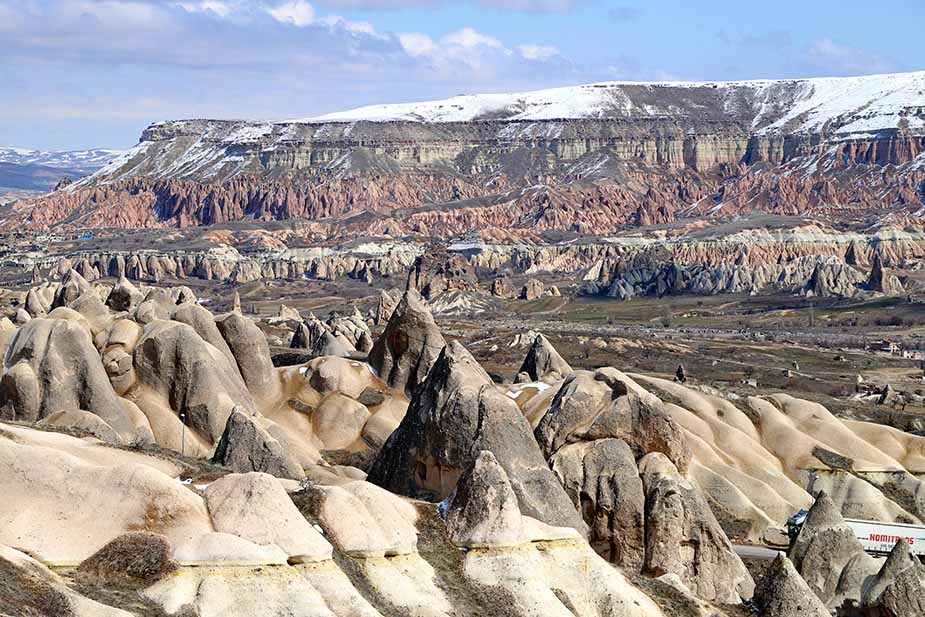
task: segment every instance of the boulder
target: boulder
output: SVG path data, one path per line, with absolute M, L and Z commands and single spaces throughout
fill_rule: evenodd
M 381 378 L 391 387 L 413 394 L 423 380 L 446 344 L 430 312 L 417 292 L 409 289 L 404 295 L 392 315 L 383 333 L 374 345 L 369 354 L 369 363 Z
M 525 285 L 522 288 L 519 295 L 519 299 L 528 301 L 533 300 L 542 296 L 545 289 L 543 283 L 535 279 L 529 279 Z
M 413 505 L 381 488 L 364 481 L 347 480 L 336 486 L 326 486 L 315 483 L 306 488 L 304 494 L 310 504 L 310 509 L 325 531 L 326 536 L 341 551 L 355 558 L 370 558 L 411 554 L 416 552 L 417 542 L 417 531 L 415 525 L 417 514 Z M 294 498 L 301 499 L 299 493 Z
M 301 322 L 302 318 L 298 310 L 289 307 L 284 304 L 280 304 L 276 317 L 277 320 L 284 321 L 290 321 Z
M 347 357 L 356 350 L 351 343 L 342 336 L 337 336 L 326 330 L 316 339 L 309 352 L 315 356 L 324 356 Z
M 171 319 L 191 326 L 202 339 L 214 347 L 226 357 L 231 365 L 237 368 L 235 357 L 216 324 L 215 318 L 208 310 L 196 304 L 188 302 L 183 302 L 178 304 Z
M 119 312 L 127 312 L 134 313 L 138 306 L 144 299 L 142 293 L 127 279 L 121 275 L 117 282 L 112 288 L 106 300 L 105 304 L 114 311 Z
M 551 457 L 560 448 L 568 443 L 610 438 L 620 439 L 628 444 L 637 459 L 651 452 L 662 452 L 683 474 L 690 461 L 691 453 L 680 427 L 657 398 L 651 397 L 644 398 L 630 387 L 628 378 L 614 368 L 602 368 L 593 373 L 586 371 L 575 371 L 566 378 L 535 430 L 536 439 L 547 456 Z
M 353 399 L 338 393 L 333 393 L 324 399 L 312 415 L 312 425 L 314 434 L 323 444 L 327 450 L 349 449 L 355 445 L 360 438 L 366 422 L 370 416 L 369 410 L 365 406 Z
M 876 607 L 879 603 L 882 594 L 897 578 L 905 569 L 921 565 L 912 554 L 909 545 L 904 538 L 900 538 L 895 544 L 890 554 L 881 567 L 876 576 L 862 588 L 862 606 Z
M 500 277 L 493 280 L 491 284 L 490 291 L 491 295 L 501 298 L 510 298 L 513 294 L 513 290 L 508 279 L 504 277 Z
M 38 317 L 46 315 L 50 308 L 36 291 L 35 288 L 30 288 L 26 295 L 24 306 L 25 310 L 29 313 L 31 317 Z
M 155 321 L 146 326 L 134 352 L 134 366 L 138 381 L 155 394 L 160 405 L 164 406 L 178 416 L 182 414 L 188 427 L 208 443 L 215 443 L 224 432 L 228 417 L 235 406 L 251 412 L 257 408 L 236 367 L 231 365 L 227 357 L 213 346 L 206 343 L 191 326 L 172 321 Z M 150 416 L 154 412 L 147 400 L 139 399 L 138 404 Z
M 300 480 L 305 479 L 305 473 L 298 461 L 287 451 L 283 445 L 258 424 L 257 420 L 235 409 L 229 417 L 224 431 L 219 441 L 212 459 L 214 463 L 227 467 L 237 473 L 262 472 L 281 478 Z
M 790 559 L 814 593 L 828 606 L 840 605 L 844 599 L 861 600 L 861 585 L 844 585 L 849 575 L 859 578 L 876 574 L 879 569 L 874 561 L 865 553 L 852 528 L 844 521 L 838 508 L 825 492 L 820 492 L 809 512 L 798 536 L 790 548 Z
M 93 289 L 88 281 L 75 270 L 71 269 L 67 273 L 62 280 L 60 285 L 55 292 L 51 307 L 52 309 L 67 306 L 83 294 L 93 294 Z
M 785 554 L 779 553 L 755 590 L 754 603 L 759 608 L 761 617 L 829 617 L 830 613 L 826 607 L 816 596 L 796 570 Z
M 547 381 L 551 383 L 560 380 L 573 372 L 570 366 L 555 349 L 545 336 L 538 334 L 530 348 L 518 372 L 519 373 L 525 372 L 529 375 L 531 381 Z
M 877 607 L 881 617 L 919 617 L 925 614 L 925 576 L 925 566 L 918 564 L 901 571 L 892 582 L 882 593 L 879 598 Z
M 401 293 L 397 290 L 387 291 L 389 290 L 381 290 L 377 302 L 375 309 L 374 307 L 372 317 L 374 325 L 383 326 L 388 323 L 395 309 L 401 300 Z
M 462 474 L 484 449 L 492 452 L 509 477 L 522 513 L 551 525 L 572 527 L 584 535 L 587 529 L 562 487 L 548 466 L 531 434 L 529 424 L 514 402 L 496 389 L 489 376 L 461 344 L 452 341 L 441 353 L 413 398 L 404 419 L 380 451 L 370 471 L 368 480 L 398 494 L 442 500 L 451 494 Z

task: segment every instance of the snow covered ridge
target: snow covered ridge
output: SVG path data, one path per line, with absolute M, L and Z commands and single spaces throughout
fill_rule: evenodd
M 121 155 L 123 151 L 108 149 L 96 149 L 69 151 L 50 151 L 32 150 L 8 147 L 0 147 L 0 163 L 9 163 L 21 165 L 38 165 L 69 170 L 94 171 L 106 165 L 111 161 Z
M 859 133 L 896 128 L 902 123 L 912 129 L 925 127 L 925 71 L 855 77 L 719 82 L 608 82 L 519 93 L 465 95 L 437 101 L 369 106 L 295 121 L 313 123 L 368 121 L 372 122 L 405 121 L 429 123 L 465 122 L 483 119 L 518 121 L 623 118 L 685 115 L 694 108 L 712 103 L 732 118 L 752 118 L 751 128 L 757 133 L 818 131 L 830 124 L 835 124 L 839 133 Z

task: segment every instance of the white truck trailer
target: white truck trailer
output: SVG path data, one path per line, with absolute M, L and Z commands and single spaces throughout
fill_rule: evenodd
M 868 554 L 881 555 L 888 554 L 893 548 L 898 540 L 902 538 L 909 544 L 912 553 L 920 559 L 925 559 L 925 526 L 854 519 L 845 519 L 846 523 L 852 528 L 856 537 Z M 789 519 L 787 524 L 789 537 L 795 539 L 805 521 L 807 514 L 807 510 L 801 510 Z
M 868 553 L 873 554 L 888 554 L 900 538 L 904 538 L 909 545 L 912 553 L 921 559 L 925 554 L 925 527 L 921 526 L 896 523 L 889 523 L 852 519 L 845 519 L 846 523 L 851 526 L 857 538 Z

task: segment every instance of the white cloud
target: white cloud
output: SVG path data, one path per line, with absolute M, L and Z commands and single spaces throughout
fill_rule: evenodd
M 496 48 L 502 48 L 503 46 L 500 41 L 493 37 L 482 34 L 470 27 L 465 27 L 457 31 L 448 34 L 441 38 L 441 43 L 448 46 L 452 46 L 470 49 L 481 46 Z
M 442 98 L 463 92 L 517 91 L 600 79 L 602 75 L 581 70 L 540 41 L 519 47 L 469 27 L 435 34 L 378 32 L 373 23 L 316 13 L 309 3 L 290 0 L 95 0 L 0 0 L 0 35 L 5 44 L 0 64 L 6 86 L 4 104 L 0 106 L 0 134 L 27 134 L 22 125 L 47 139 L 55 133 L 50 127 L 67 128 L 68 139 L 99 143 L 105 126 L 119 139 L 101 139 L 114 144 L 130 143 L 147 121 L 184 117 L 286 118 L 311 116 L 368 104 Z
M 859 74 L 886 73 L 896 71 L 896 64 L 885 58 L 863 49 L 838 44 L 827 37 L 816 41 L 810 46 L 808 54 L 811 61 L 821 68 L 834 74 L 854 75 Z
M 188 12 L 197 13 L 210 12 L 222 17 L 227 17 L 232 11 L 232 7 L 225 3 L 219 0 L 199 0 L 201 1 L 177 2 L 176 5 Z
M 354 34 L 363 34 L 371 36 L 378 36 L 374 27 L 370 22 L 362 21 L 355 21 L 347 20 L 339 16 L 333 15 L 320 18 L 319 22 L 331 28 L 341 28 Z
M 404 33 L 398 35 L 399 41 L 404 51 L 409 55 L 413 57 L 419 57 L 434 54 L 438 49 L 437 45 L 430 36 L 422 33 Z
M 530 60 L 545 60 L 553 57 L 559 55 L 558 49 L 554 46 L 531 44 L 526 44 L 515 47 L 523 58 Z
M 315 17 L 315 11 L 311 4 L 303 0 L 288 0 L 274 7 L 267 9 L 267 12 L 278 21 L 291 24 L 298 27 L 303 27 L 307 26 L 313 22 Z

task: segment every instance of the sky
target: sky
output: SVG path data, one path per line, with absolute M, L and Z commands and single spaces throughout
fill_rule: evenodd
M 473 0 L 458 2 L 435 0 L 0 0 L 0 145 L 39 149 L 127 148 L 137 142 L 142 130 L 153 121 L 184 118 L 298 119 L 369 104 L 435 99 L 466 93 L 519 91 L 608 80 L 727 80 L 852 75 L 925 70 L 925 47 L 922 43 L 925 3 L 921 0 L 748 0 Z

